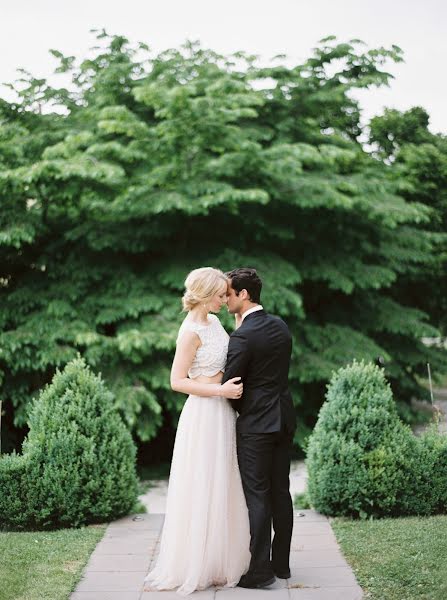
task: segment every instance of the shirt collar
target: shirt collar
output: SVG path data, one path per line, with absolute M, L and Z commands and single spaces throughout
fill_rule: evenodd
M 263 306 L 262 305 L 258 305 L 256 306 L 251 308 L 245 311 L 241 316 L 241 323 L 245 318 L 245 317 L 252 313 L 262 310 L 263 310 Z

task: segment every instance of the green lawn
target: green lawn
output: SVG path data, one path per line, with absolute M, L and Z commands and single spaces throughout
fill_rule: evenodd
M 81 576 L 82 570 L 92 552 L 104 533 L 106 525 L 97 525 L 76 529 L 65 529 L 49 532 L 0 532 L 0 600 L 67 600 Z
M 447 600 L 447 516 L 434 516 L 436 517 L 387 519 L 370 521 L 354 521 L 335 518 L 331 523 L 345 555 L 355 572 L 359 583 L 366 592 L 365 597 L 369 600 Z

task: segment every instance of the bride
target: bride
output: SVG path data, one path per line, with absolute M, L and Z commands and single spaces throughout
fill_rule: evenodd
M 154 569 L 146 576 L 147 589 L 167 590 L 176 588 L 183 595 L 215 585 L 234 587 L 248 569 L 250 560 L 250 539 L 248 513 L 237 462 L 235 421 L 237 416 L 227 399 L 239 399 L 242 394 L 242 384 L 238 376 L 221 385 L 226 359 L 229 337 L 215 314 L 227 301 L 227 280 L 222 271 L 209 267 L 192 270 L 186 279 L 182 306 L 188 313 L 179 330 L 176 351 L 171 371 L 171 388 L 188 395 L 178 423 L 171 467 L 165 520 L 158 559 Z

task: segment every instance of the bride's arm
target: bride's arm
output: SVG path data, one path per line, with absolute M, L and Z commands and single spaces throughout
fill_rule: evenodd
M 189 331 L 185 331 L 181 336 L 178 342 L 171 370 L 170 382 L 172 390 L 183 393 L 206 397 L 219 396 L 232 399 L 236 399 L 241 396 L 242 384 L 234 382 L 241 378 L 235 377 L 223 384 L 217 383 L 202 383 L 191 380 L 188 376 L 188 372 L 195 357 L 197 351 L 200 345 L 200 340 L 196 333 Z

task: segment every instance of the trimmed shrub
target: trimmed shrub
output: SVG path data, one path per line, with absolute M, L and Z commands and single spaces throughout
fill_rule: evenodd
M 446 510 L 447 484 L 446 476 L 447 438 L 432 432 L 416 439 L 410 428 L 402 423 L 398 416 L 390 387 L 385 379 L 383 371 L 371 363 L 355 362 L 335 373 L 328 387 L 327 399 L 320 412 L 317 424 L 309 440 L 307 456 L 307 464 L 309 472 L 309 493 L 313 506 L 322 513 L 330 515 L 369 516 L 382 516 L 402 514 L 430 514 Z
M 11 528 L 20 528 L 26 520 L 24 513 L 27 509 L 27 471 L 28 461 L 27 457 L 13 453 L 9 455 L 2 455 L 0 458 L 0 526 L 7 526 Z
M 447 436 L 438 434 L 437 428 L 433 426 L 418 438 L 415 438 L 416 446 L 416 452 L 406 457 L 406 468 L 411 475 L 407 486 L 398 492 L 397 499 L 397 510 L 399 514 L 408 514 L 427 515 L 447 512 Z
M 30 431 L 23 445 L 23 455 L 4 456 L 0 461 L 0 487 L 2 495 L 0 518 L 0 525 L 4 527 L 23 528 L 48 528 L 78 526 L 90 523 L 112 520 L 131 511 L 137 499 L 137 481 L 135 465 L 136 449 L 130 434 L 113 405 L 113 396 L 106 388 L 101 378 L 93 374 L 82 359 L 78 358 L 69 363 L 62 372 L 57 372 L 52 382 L 42 393 L 32 408 L 29 421 Z

